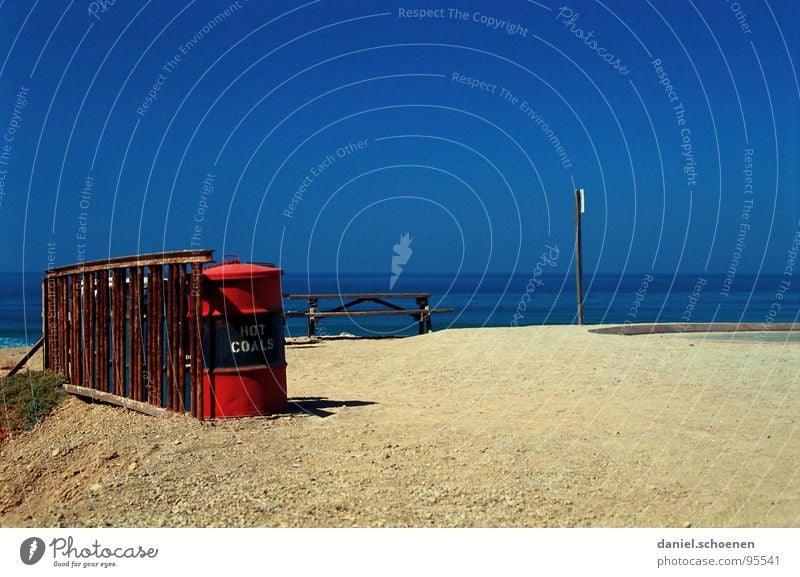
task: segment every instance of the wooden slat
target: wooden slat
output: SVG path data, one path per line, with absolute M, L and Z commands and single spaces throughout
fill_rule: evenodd
M 125 269 L 113 269 L 112 274 L 113 326 L 113 367 L 114 381 L 112 389 L 116 395 L 125 396 L 126 365 L 125 352 L 126 337 L 125 322 L 125 301 L 126 273 Z
M 47 279 L 48 283 L 53 289 L 53 302 L 50 306 L 54 306 L 55 310 L 53 317 L 53 322 L 51 328 L 50 342 L 51 360 L 52 364 L 49 369 L 59 372 L 61 371 L 60 360 L 60 350 L 61 344 L 58 338 L 59 309 L 58 308 L 58 283 L 57 279 Z
M 143 384 L 145 388 L 144 397 L 147 403 L 151 403 L 151 370 L 154 363 L 153 359 L 154 355 L 153 340 L 154 342 L 153 325 L 153 303 L 152 286 L 153 278 L 152 267 L 149 267 L 147 272 L 146 303 L 146 339 L 145 337 L 146 347 L 144 356 L 145 360 L 145 366 Z
M 66 345 L 65 374 L 68 380 L 72 380 L 74 377 L 73 367 L 74 363 L 73 354 L 74 354 L 72 338 L 72 318 L 74 314 L 72 310 L 72 277 L 65 277 L 66 285 L 65 311 L 67 312 L 64 328 L 64 332 Z
M 144 385 L 145 387 L 145 398 L 149 404 L 153 404 L 153 392 L 154 384 L 152 383 L 153 375 L 153 368 L 155 365 L 155 343 L 156 337 L 153 328 L 153 318 L 155 315 L 153 308 L 153 267 L 148 267 L 147 272 L 147 288 L 145 292 L 147 296 L 147 350 L 145 356 L 146 360 Z
M 71 394 L 89 398 L 144 413 L 153 416 L 166 417 L 171 415 L 164 409 L 142 402 L 101 391 L 73 385 L 66 384 L 62 386 L 66 392 Z
M 185 264 L 196 262 L 206 263 L 212 260 L 213 250 L 194 250 L 153 253 L 122 257 L 117 257 L 85 262 L 51 269 L 47 271 L 47 275 L 56 277 L 85 272 L 94 272 L 105 269 L 150 266 L 150 265 Z
M 92 298 L 91 273 L 84 272 L 81 276 L 81 335 L 82 365 L 83 383 L 76 383 L 87 387 L 94 388 L 91 366 L 93 361 L 93 352 L 92 347 L 93 343 L 92 334 L 92 314 L 90 301 Z
M 167 271 L 166 296 L 165 300 L 166 312 L 165 316 L 166 362 L 166 395 L 165 404 L 167 409 L 172 410 L 172 384 L 173 376 L 172 349 L 172 335 L 171 330 L 172 316 L 172 292 L 173 272 L 171 267 L 167 267 Z
M 193 265 L 196 269 L 195 273 L 197 276 L 195 307 L 196 337 L 196 344 L 197 354 L 195 364 L 195 385 L 197 388 L 197 418 L 204 421 L 204 371 L 205 365 L 203 357 L 202 330 L 203 326 L 202 305 L 204 297 L 204 291 L 203 268 L 202 263 L 197 263 Z
M 119 273 L 113 269 L 109 271 L 110 281 L 110 307 L 111 313 L 110 317 L 111 331 L 110 350 L 111 382 L 109 387 L 109 391 L 116 394 L 118 390 L 118 384 L 119 372 L 118 365 L 119 361 L 118 354 L 118 341 L 119 337 L 118 316 L 119 314 L 117 302 L 117 287 Z
M 284 294 L 283 296 L 288 299 L 298 299 L 302 300 L 315 299 L 319 300 L 330 299 L 355 299 L 362 298 L 366 299 L 383 298 L 425 298 L 430 297 L 430 293 L 341 293 L 322 293 L 320 294 Z
M 187 338 L 188 332 L 187 313 L 188 298 L 186 270 L 183 264 L 176 265 L 178 269 L 178 306 L 176 310 L 178 311 L 177 325 L 176 329 L 178 332 L 178 350 L 177 385 L 178 397 L 177 401 L 179 406 L 178 410 L 181 412 L 185 411 L 185 407 L 184 394 L 185 396 Z
M 145 385 L 145 360 L 147 341 L 145 330 L 144 320 L 146 315 L 145 290 L 144 284 L 145 278 L 145 267 L 137 267 L 138 273 L 138 290 L 138 310 L 137 321 L 139 336 L 135 349 L 138 357 L 137 361 L 138 379 L 138 400 L 146 403 L 147 399 Z
M 75 356 L 77 350 L 75 347 L 74 338 L 75 310 L 73 297 L 75 290 L 73 276 L 67 277 L 68 285 L 68 314 L 67 327 L 68 349 L 68 365 L 67 372 L 69 382 L 75 385 L 81 384 L 75 381 L 75 367 L 76 363 Z
M 53 364 L 50 368 L 57 372 L 62 372 L 62 360 L 63 342 L 59 338 L 59 328 L 63 311 L 59 305 L 59 279 L 52 279 L 54 291 L 54 302 L 56 311 L 52 328 L 53 334 L 50 345 L 51 349 L 51 357 Z M 50 283 L 51 279 L 47 279 Z
M 49 331 L 48 332 L 49 311 L 47 295 L 47 279 L 42 279 L 42 323 L 43 347 L 43 368 L 47 369 L 51 368 L 52 362 L 47 344 Z
M 162 392 L 163 370 L 164 359 L 163 350 L 164 318 L 164 300 L 163 267 L 159 265 L 153 269 L 154 271 L 153 291 L 154 299 L 154 307 L 155 313 L 154 320 L 155 340 L 154 344 L 155 352 L 154 382 L 155 386 L 153 403 L 159 407 L 163 405 Z
M 108 271 L 102 270 L 97 273 L 96 296 L 96 335 L 97 351 L 95 363 L 96 365 L 96 389 L 108 392 L 108 350 L 109 332 L 108 327 L 109 315 L 108 294 L 109 290 Z
M 191 363 L 190 376 L 192 396 L 191 401 L 192 416 L 203 420 L 203 386 L 202 339 L 202 265 L 194 262 L 191 266 L 190 288 L 190 325 L 189 338 L 191 354 Z
M 141 312 L 142 297 L 141 292 L 141 269 L 137 267 L 130 267 L 130 312 L 129 316 L 130 338 L 130 398 L 137 401 L 142 401 L 142 345 Z
M 55 331 L 56 324 L 55 319 L 55 312 L 57 308 L 54 301 L 55 293 L 54 289 L 55 279 L 44 278 L 42 282 L 43 289 L 43 309 L 44 369 L 56 370 L 54 357 Z
M 173 398 L 175 395 L 175 331 L 173 327 L 173 320 L 175 317 L 175 267 L 167 266 L 167 325 L 166 329 L 167 349 L 167 408 L 171 411 L 175 411 L 175 405 Z
M 176 394 L 177 364 L 177 332 L 175 327 L 175 323 L 177 314 L 176 309 L 178 300 L 177 289 L 177 270 L 175 265 L 169 265 L 168 268 L 166 310 L 167 323 L 166 328 L 167 350 L 167 408 L 171 411 L 177 410 Z
M 98 380 L 99 362 L 98 355 L 99 351 L 98 346 L 98 334 L 97 329 L 98 321 L 97 316 L 98 312 L 97 301 L 97 286 L 96 273 L 89 273 L 91 291 L 89 299 L 90 305 L 90 313 L 91 319 L 90 323 L 91 339 L 91 356 L 90 363 L 92 388 L 98 388 L 99 384 Z
M 193 417 L 197 417 L 197 410 L 196 369 L 195 363 L 197 352 L 195 344 L 197 339 L 197 329 L 195 321 L 195 274 L 194 265 L 192 265 L 189 272 L 188 279 L 189 286 L 188 295 L 187 341 L 187 354 L 190 358 L 189 367 L 190 394 L 189 398 L 190 412 Z
M 76 385 L 81 385 L 81 368 L 82 364 L 81 353 L 82 349 L 81 344 L 81 294 L 80 277 L 78 274 L 70 275 L 71 285 L 70 333 L 71 363 L 71 374 L 70 383 Z
M 69 347 L 68 336 L 68 314 L 67 303 L 68 277 L 56 278 L 56 289 L 57 293 L 56 300 L 59 312 L 57 319 L 57 333 L 59 360 L 59 372 L 68 377 L 68 351 Z
M 155 406 L 161 406 L 161 385 L 160 338 L 162 327 L 159 313 L 162 306 L 159 294 L 161 287 L 161 265 L 157 266 L 150 266 L 148 270 L 147 301 L 147 366 L 145 383 L 147 388 L 146 393 L 147 402 Z
M 136 338 L 134 322 L 136 291 L 134 280 L 136 275 L 136 268 L 132 267 L 128 269 L 128 280 L 127 289 L 128 293 L 126 309 L 126 313 L 127 341 L 126 346 L 127 368 L 128 374 L 127 378 L 128 384 L 127 397 L 133 400 L 138 400 L 136 396 L 136 359 L 134 351 L 136 342 Z
M 423 314 L 436 313 L 444 313 L 453 312 L 453 308 L 438 308 L 434 309 L 414 309 L 392 310 L 391 309 L 381 310 L 351 311 L 338 311 L 334 312 L 328 311 L 317 311 L 312 313 L 305 311 L 287 311 L 285 316 L 292 317 L 311 317 L 315 318 L 336 317 L 359 316 L 407 315 L 416 316 Z

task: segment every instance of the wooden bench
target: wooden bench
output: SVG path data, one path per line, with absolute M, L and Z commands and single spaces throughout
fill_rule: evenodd
M 291 300 L 308 300 L 308 310 L 286 312 L 286 317 L 306 317 L 308 321 L 308 337 L 315 336 L 317 321 L 327 317 L 348 317 L 394 315 L 409 315 L 417 321 L 419 328 L 419 334 L 423 334 L 427 331 L 432 331 L 431 314 L 453 312 L 453 308 L 430 308 L 429 303 L 430 293 L 371 293 L 367 294 L 359 293 L 323 293 L 319 294 L 285 294 L 284 297 Z M 328 310 L 320 310 L 319 305 L 319 300 L 340 300 L 343 304 Z M 407 308 L 386 300 L 388 299 L 416 299 L 416 308 Z M 351 310 L 351 308 L 363 303 L 373 303 L 386 307 L 382 309 L 358 310 Z

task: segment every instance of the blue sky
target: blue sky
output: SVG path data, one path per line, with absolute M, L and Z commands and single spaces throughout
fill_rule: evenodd
M 800 223 L 798 152 L 797 8 L 793 2 L 531 1 L 430 3 L 334 1 L 298 2 L 78 2 L 5 0 L 0 3 L 0 213 L 4 270 L 43 271 L 52 253 L 57 264 L 144 252 L 204 247 L 254 260 L 279 262 L 289 271 L 388 271 L 394 246 L 406 232 L 413 238 L 407 273 L 530 272 L 547 244 L 571 254 L 574 186 L 585 188 L 584 243 L 586 272 L 726 272 L 735 261 L 738 272 L 782 272 Z

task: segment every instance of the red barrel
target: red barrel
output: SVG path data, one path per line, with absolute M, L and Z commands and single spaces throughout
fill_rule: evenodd
M 251 263 L 241 263 L 236 259 L 204 268 L 203 295 L 203 350 L 204 354 L 203 397 L 203 418 L 220 418 L 262 415 L 284 412 L 287 404 L 286 369 L 281 283 L 282 269 Z

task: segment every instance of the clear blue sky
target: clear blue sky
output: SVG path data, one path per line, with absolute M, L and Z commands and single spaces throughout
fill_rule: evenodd
M 573 186 L 587 189 L 584 223 L 585 270 L 607 272 L 725 272 L 736 258 L 738 272 L 782 272 L 800 219 L 798 43 L 796 2 L 656 1 L 490 2 L 257 1 L 121 1 L 110 3 L 5 0 L 0 3 L 0 222 L 3 232 L 2 270 L 41 271 L 51 254 L 57 264 L 143 252 L 204 247 L 254 260 L 280 262 L 288 271 L 385 271 L 402 233 L 413 236 L 407 272 L 530 272 L 547 244 L 571 254 Z

